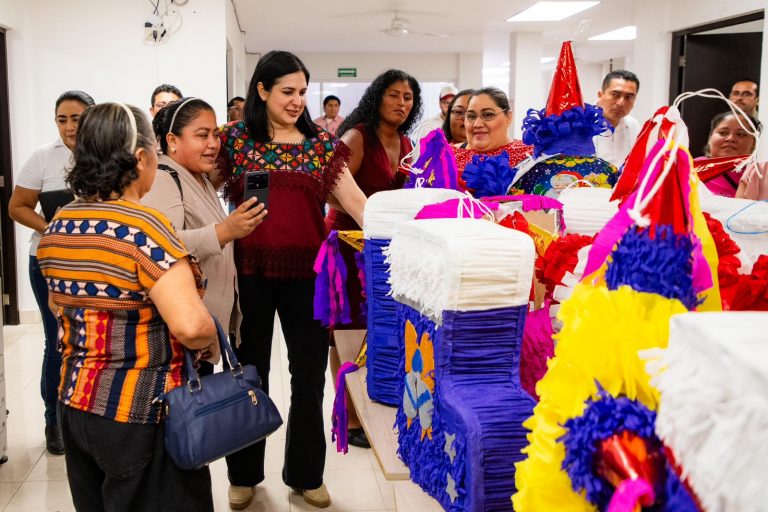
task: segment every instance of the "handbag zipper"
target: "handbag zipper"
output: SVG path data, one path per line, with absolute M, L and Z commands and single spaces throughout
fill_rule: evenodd
M 226 399 L 200 408 L 194 412 L 194 417 L 199 417 L 207 415 L 227 407 L 250 397 L 254 406 L 258 404 L 258 400 L 255 391 L 251 389 L 237 394 Z

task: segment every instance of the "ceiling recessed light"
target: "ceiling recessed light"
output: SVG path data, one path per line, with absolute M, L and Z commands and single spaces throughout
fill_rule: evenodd
M 555 61 L 555 57 L 543 57 L 539 60 L 541 64 L 545 64 L 550 63 Z
M 565 1 L 540 1 L 523 11 L 507 19 L 507 22 L 557 21 L 559 21 L 592 7 L 600 3 L 599 1 L 575 1 L 571 2 Z
M 636 26 L 625 26 L 625 27 L 598 35 L 588 38 L 592 41 L 606 41 L 629 40 L 636 40 Z

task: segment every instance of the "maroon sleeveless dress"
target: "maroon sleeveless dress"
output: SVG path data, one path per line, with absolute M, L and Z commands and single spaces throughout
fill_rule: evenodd
M 363 156 L 360 167 L 354 177 L 357 184 L 365 195 L 369 197 L 377 192 L 402 188 L 405 182 L 407 174 L 400 168 L 393 176 L 389 158 L 383 145 L 377 136 L 370 133 L 362 124 L 354 127 L 363 135 Z M 348 274 L 346 287 L 349 301 L 352 323 L 342 326 L 337 326 L 336 329 L 366 329 L 366 324 L 365 318 L 366 312 L 360 308 L 365 307 L 361 283 L 357 276 L 357 268 L 354 255 L 356 251 L 346 243 L 339 241 L 340 249 L 348 270 Z M 331 207 L 325 219 L 327 230 L 358 230 L 362 229 L 351 216 Z M 404 134 L 400 134 L 400 160 L 412 150 L 412 144 Z

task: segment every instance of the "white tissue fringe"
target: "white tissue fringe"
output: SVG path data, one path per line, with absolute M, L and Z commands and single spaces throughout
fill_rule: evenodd
M 567 188 L 560 193 L 558 199 L 563 205 L 563 216 L 566 226 L 565 231 L 566 235 L 571 233 L 592 236 L 602 229 L 607 223 L 618 211 L 618 201 L 610 202 L 610 198 L 613 193 L 613 189 L 593 187 L 581 187 L 579 188 Z
M 413 188 L 379 192 L 369 197 L 364 208 L 364 223 L 363 230 L 365 239 L 391 239 L 395 225 L 401 222 L 412 220 L 424 206 L 452 199 L 465 197 L 462 193 L 452 189 L 430 188 Z
M 477 311 L 528 304 L 535 259 L 535 251 L 532 239 L 526 234 L 480 219 L 426 219 L 402 223 L 397 226 L 390 245 L 384 251 L 390 270 L 389 282 L 395 299 L 411 305 L 421 313 L 433 319 L 440 319 L 443 311 Z
M 766 479 L 768 475 L 768 363 L 768 313 L 754 312 L 720 312 L 716 313 L 687 313 L 672 317 L 668 349 L 644 350 L 641 354 L 647 361 L 647 369 L 661 395 L 656 427 L 657 434 L 673 452 L 692 488 L 708 512 L 742 512 L 766 510 Z

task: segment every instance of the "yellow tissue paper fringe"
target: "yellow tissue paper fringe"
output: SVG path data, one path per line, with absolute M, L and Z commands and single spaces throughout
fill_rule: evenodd
M 566 432 L 562 426 L 567 420 L 583 413 L 586 400 L 597 395 L 596 381 L 613 396 L 621 395 L 638 400 L 653 410 L 657 409 L 659 397 L 638 355 L 639 350 L 667 346 L 670 316 L 688 311 L 681 302 L 651 293 L 637 292 L 626 285 L 611 291 L 605 287 L 578 284 L 569 299 L 562 304 L 559 315 L 564 327 L 556 337 L 555 357 L 549 361 L 548 372 L 535 388 L 541 398 L 532 415 L 524 425 L 531 431 L 528 435 L 529 444 L 523 451 L 529 457 L 516 465 L 516 487 L 519 491 L 511 498 L 516 512 L 534 511 L 591 511 L 596 509 L 582 494 L 573 491 L 568 474 L 561 468 L 565 455 L 564 446 L 557 440 Z

